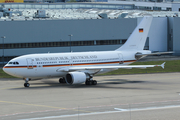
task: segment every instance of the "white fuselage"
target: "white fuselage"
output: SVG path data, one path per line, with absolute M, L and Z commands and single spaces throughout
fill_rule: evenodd
M 161 65 L 133 65 L 129 66 L 128 64 L 130 64 L 140 58 L 144 55 L 150 54 L 152 52 L 147 50 L 143 50 L 147 37 L 150 27 L 152 20 L 152 16 L 145 16 L 135 29 L 126 42 L 126 43 L 114 51 L 92 52 L 85 52 L 57 53 L 37 54 L 33 54 L 21 56 L 13 59 L 6 64 L 3 68 L 4 71 L 9 74 L 17 77 L 24 78 L 25 82 L 23 86 L 28 87 L 31 85 L 27 82 L 31 79 L 35 79 L 53 77 L 60 77 L 59 81 L 60 83 L 75 84 L 85 83 L 87 85 L 96 85 L 97 81 L 92 79 L 93 75 L 99 73 L 111 71 L 120 68 L 126 69 L 137 68 L 145 68 L 149 67 L 162 66 L 164 69 L 164 63 Z
M 33 54 L 21 56 L 13 59 L 7 64 L 5 65 L 4 70 L 6 72 L 11 75 L 22 78 L 32 78 L 30 79 L 37 78 L 58 77 L 63 77 L 68 73 L 65 71 L 68 67 L 79 66 L 95 66 L 122 65 L 126 65 L 136 61 L 135 56 L 135 55 L 137 51 L 131 52 L 133 51 L 104 51 L 102 52 L 82 52 L 62 53 L 57 53 L 37 54 Z M 110 71 L 115 69 L 103 69 L 99 70 L 79 70 L 77 71 L 87 72 L 91 74 L 106 72 Z

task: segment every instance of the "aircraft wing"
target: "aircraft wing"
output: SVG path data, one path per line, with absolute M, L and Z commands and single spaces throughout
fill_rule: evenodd
M 93 70 L 108 69 L 115 69 L 119 68 L 126 69 L 138 68 L 143 69 L 150 67 L 155 67 L 160 66 L 164 69 L 165 62 L 160 65 L 124 65 L 110 66 L 81 66 L 83 67 L 79 66 L 74 66 L 67 68 L 68 67 L 60 69 L 56 70 L 58 71 L 61 72 L 59 71 L 64 71 L 68 72 L 69 71 L 84 70 Z

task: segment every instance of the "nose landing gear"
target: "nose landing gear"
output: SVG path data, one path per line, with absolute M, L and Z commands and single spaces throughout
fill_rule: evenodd
M 31 85 L 28 83 L 24 83 L 24 87 L 29 87 Z
M 28 83 L 29 79 L 30 78 L 25 78 L 24 81 L 25 79 L 24 87 L 29 87 L 31 85 Z

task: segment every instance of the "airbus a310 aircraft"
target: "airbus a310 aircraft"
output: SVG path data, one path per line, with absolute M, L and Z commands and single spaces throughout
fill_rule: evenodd
M 126 43 L 119 48 L 113 51 L 88 52 L 81 52 L 59 53 L 34 54 L 24 55 L 13 59 L 8 62 L 3 68 L 5 72 L 13 76 L 23 78 L 25 81 L 24 86 L 29 88 L 30 84 L 28 82 L 33 79 L 38 79 L 54 77 L 59 77 L 59 83 L 75 84 L 79 84 L 84 83 L 87 85 L 96 85 L 97 81 L 92 79 L 94 74 L 101 73 L 111 71 L 120 68 L 130 69 L 133 68 L 144 68 L 151 67 L 160 66 L 164 69 L 164 63 L 160 65 L 128 65 L 145 56 L 155 54 L 148 50 L 143 50 L 153 17 L 151 16 L 145 16 L 139 24 L 135 29 L 126 42 Z M 161 53 L 156 53 L 159 54 Z

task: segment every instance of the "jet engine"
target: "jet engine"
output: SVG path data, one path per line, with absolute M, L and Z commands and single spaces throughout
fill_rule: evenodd
M 81 72 L 69 72 L 66 76 L 66 80 L 67 84 L 78 84 L 83 83 L 87 80 L 90 80 L 91 76 L 87 73 Z

